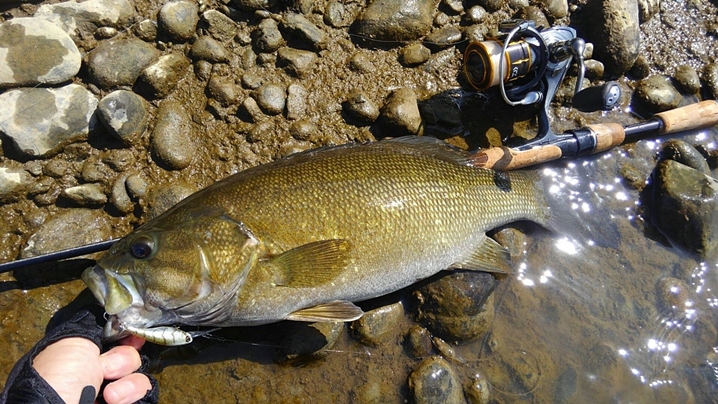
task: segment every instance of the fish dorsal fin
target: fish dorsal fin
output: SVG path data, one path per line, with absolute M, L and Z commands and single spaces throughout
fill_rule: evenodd
M 431 156 L 438 159 L 449 162 L 461 165 L 472 165 L 468 158 L 468 153 L 441 140 L 430 136 L 405 136 L 381 141 L 383 142 L 399 144 L 418 154 Z
M 345 270 L 350 261 L 351 246 L 348 240 L 340 239 L 332 239 L 314 242 L 294 248 L 268 260 L 267 264 L 274 274 L 274 283 L 279 286 L 293 287 L 298 288 L 319 286 L 335 279 L 341 272 Z
M 478 248 L 467 258 L 460 262 L 453 264 L 450 268 L 457 269 L 472 270 L 496 273 L 508 273 L 512 272 L 512 268 L 510 264 L 510 255 L 508 250 L 489 237 L 485 236 Z
M 312 322 L 351 321 L 359 319 L 364 313 L 359 307 L 350 302 L 338 300 L 314 306 L 296 311 L 286 317 L 286 320 Z

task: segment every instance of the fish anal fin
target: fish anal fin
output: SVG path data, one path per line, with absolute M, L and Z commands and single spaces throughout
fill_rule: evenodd
M 295 311 L 286 317 L 285 320 L 311 322 L 353 321 L 359 319 L 364 313 L 359 307 L 350 302 L 338 300 L 318 305 Z
M 300 288 L 307 287 L 316 287 L 330 282 L 345 270 L 351 261 L 350 255 L 351 247 L 349 241 L 342 239 L 332 239 L 314 242 L 294 248 L 268 260 L 268 264 L 274 273 L 274 283 L 279 286 Z
M 508 273 L 512 272 L 512 268 L 510 264 L 511 259 L 508 250 L 489 237 L 485 237 L 478 248 L 468 257 L 462 261 L 452 265 L 450 269 L 458 269 L 471 270 L 495 273 Z

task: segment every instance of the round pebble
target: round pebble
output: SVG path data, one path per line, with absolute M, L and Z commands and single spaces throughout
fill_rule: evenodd
M 128 177 L 127 173 L 118 177 L 113 184 L 110 196 L 110 202 L 121 214 L 128 214 L 134 210 L 134 204 L 129 195 L 127 190 L 126 183 Z
M 255 47 L 262 52 L 274 52 L 284 45 L 284 40 L 278 28 L 277 22 L 272 19 L 263 19 L 258 25 L 252 34 Z
M 144 41 L 148 42 L 152 42 L 156 40 L 158 31 L 157 22 L 149 19 L 145 19 L 136 24 L 133 25 L 133 31 L 138 38 Z
M 102 89 L 109 89 L 121 86 L 132 86 L 145 68 L 157 59 L 160 55 L 158 50 L 150 44 L 138 39 L 131 38 L 103 41 L 88 55 L 88 72 L 90 79 Z
M 418 325 L 413 325 L 408 331 L 405 337 L 405 344 L 406 348 L 411 355 L 416 358 L 423 358 L 429 355 L 433 348 L 431 335 L 427 329 Z
M 326 46 L 327 40 L 325 33 L 300 13 L 286 12 L 282 21 L 282 28 L 292 34 L 288 39 L 291 38 L 290 42 L 297 41 L 304 44 L 317 51 L 323 50 Z
M 457 375 L 449 363 L 440 357 L 432 356 L 422 361 L 410 375 L 408 383 L 413 399 L 416 404 L 433 404 L 437 403 L 456 404 L 465 403 L 462 386 L 458 379 Z
M 195 41 L 190 50 L 190 56 L 195 59 L 199 59 L 214 63 L 225 62 L 228 60 L 228 54 L 225 48 L 220 42 L 209 36 L 202 36 Z
M 695 69 L 688 65 L 682 65 L 677 67 L 675 72 L 674 77 L 680 89 L 687 93 L 691 94 L 695 94 L 699 93 L 701 86 L 700 79 Z
M 706 85 L 713 99 L 718 99 L 718 63 L 712 62 L 714 63 L 709 63 L 704 67 L 702 76 L 706 83 Z
M 180 1 L 169 1 L 162 6 L 158 15 L 158 24 L 161 31 L 165 33 L 171 38 L 178 41 L 185 41 L 192 37 L 195 32 L 198 21 L 199 23 L 198 6 L 195 1 L 178 0 Z
M 312 72 L 317 58 L 317 55 L 313 52 L 286 47 L 278 49 L 277 56 L 278 64 L 285 67 L 286 70 L 297 77 L 305 77 Z
M 141 175 L 137 174 L 130 174 L 125 181 L 128 193 L 131 197 L 135 199 L 144 198 L 147 194 L 148 190 L 148 186 L 147 182 Z
M 360 92 L 355 92 L 348 97 L 344 104 L 345 111 L 352 116 L 364 122 L 374 122 L 378 117 L 380 112 L 376 105 L 364 94 Z
M 179 82 L 185 75 L 190 62 L 182 53 L 171 53 L 162 56 L 156 61 L 145 68 L 142 72 L 140 78 L 143 83 L 150 87 L 154 96 L 160 98 L 164 98 L 173 92 Z
M 30 188 L 32 183 L 32 178 L 28 172 L 21 168 L 17 168 L 4 166 L 0 166 L 0 203 L 7 203 L 16 201 L 23 197 Z
M 145 101 L 139 96 L 129 91 L 123 90 L 117 90 L 107 95 L 99 102 L 97 111 L 99 119 L 112 134 L 121 140 L 127 145 L 135 144 L 147 127 L 149 116 Z
M 711 175 L 710 168 L 706 160 L 698 150 L 683 140 L 677 139 L 668 139 L 662 146 L 660 153 L 660 158 L 673 160 L 695 169 L 705 174 Z
M 638 99 L 652 112 L 659 112 L 669 110 L 678 107 L 682 98 L 680 94 L 665 76 L 655 75 L 640 81 L 636 87 L 635 94 Z
M 381 113 L 383 123 L 391 128 L 393 133 L 392 136 L 411 135 L 419 135 L 422 127 L 422 119 L 418 107 L 418 103 L 416 95 L 411 89 L 405 87 L 397 90 L 390 94 Z
M 486 18 L 487 14 L 486 10 L 482 7 L 478 5 L 475 5 L 470 8 L 466 14 L 466 19 L 468 23 L 475 24 L 482 23 Z
M 316 136 L 319 131 L 318 126 L 306 119 L 300 119 L 292 124 L 289 129 L 292 136 L 296 139 L 302 141 L 311 140 Z
M 224 42 L 228 41 L 235 37 L 237 33 L 237 23 L 232 20 L 231 18 L 216 10 L 207 10 L 202 14 L 202 18 L 207 25 L 207 32 L 213 37 L 219 41 Z
M 170 169 L 181 169 L 186 167 L 192 162 L 196 149 L 191 137 L 192 129 L 191 119 L 188 113 L 180 102 L 175 101 L 165 100 L 160 105 L 157 112 L 157 117 L 154 130 L 151 137 L 152 146 L 154 153 L 160 161 Z
M 92 183 L 90 184 L 84 184 L 64 189 L 61 194 L 61 196 L 70 200 L 80 206 L 97 206 L 105 204 L 107 202 L 107 198 L 100 185 Z
M 336 28 L 349 27 L 357 15 L 349 10 L 350 9 L 341 2 L 337 1 L 330 1 L 325 8 L 324 19 L 325 24 Z
M 291 84 L 287 90 L 287 98 L 286 103 L 287 115 L 287 119 L 294 120 L 300 119 L 305 115 L 307 107 L 307 98 L 309 94 L 308 90 L 299 84 Z
M 276 84 L 265 84 L 255 91 L 253 95 L 258 105 L 262 110 L 265 113 L 269 115 L 276 115 L 282 113 L 285 107 L 287 94 L 285 88 Z
M 429 60 L 431 55 L 431 51 L 421 43 L 414 43 L 403 48 L 400 52 L 401 63 L 407 66 L 411 67 L 419 65 L 424 63 Z
M 354 337 L 365 344 L 374 345 L 378 345 L 391 334 L 391 331 L 395 331 L 398 323 L 404 315 L 403 305 L 400 302 L 381 307 L 367 312 L 359 319 L 351 323 L 350 328 Z

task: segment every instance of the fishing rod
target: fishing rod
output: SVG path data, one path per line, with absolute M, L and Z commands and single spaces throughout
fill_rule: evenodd
M 498 87 L 504 101 L 509 105 L 539 105 L 538 118 L 538 133 L 534 139 L 517 147 L 494 147 L 473 152 L 469 159 L 475 166 L 500 171 L 513 170 L 563 158 L 577 158 L 605 151 L 621 144 L 628 138 L 634 138 L 652 131 L 659 135 L 709 127 L 718 124 L 718 102 L 710 100 L 659 113 L 645 122 L 624 126 L 617 123 L 596 124 L 558 134 L 553 132 L 549 123 L 549 106 L 572 61 L 576 60 L 578 75 L 572 103 L 574 108 L 584 112 L 609 110 L 618 105 L 622 91 L 616 82 L 607 82 L 602 85 L 581 89 L 585 68 L 583 58 L 586 41 L 576 36 L 576 31 L 569 27 L 537 28 L 533 21 L 521 20 L 509 20 L 500 24 L 499 28 L 502 38 L 469 43 L 464 54 L 463 70 L 469 84 L 479 92 Z
M 118 240 L 114 239 L 98 242 L 82 246 L 67 249 L 32 257 L 17 260 L 0 264 L 0 273 L 6 273 L 22 267 L 70 258 L 78 257 L 84 255 L 108 250 Z
M 606 151 L 623 143 L 626 139 L 635 138 L 650 132 L 660 135 L 710 127 L 718 124 L 718 101 L 708 100 L 659 113 L 652 118 L 644 122 L 623 126 L 617 123 L 595 124 L 558 134 L 549 133 L 533 142 L 512 148 L 504 146 L 478 150 L 471 155 L 470 160 L 475 166 L 500 171 L 513 170 L 563 158 L 568 159 L 581 157 Z

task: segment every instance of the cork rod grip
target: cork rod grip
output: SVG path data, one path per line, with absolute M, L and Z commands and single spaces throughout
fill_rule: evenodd
M 587 128 L 591 130 L 595 136 L 596 140 L 596 145 L 591 154 L 602 152 L 610 149 L 621 144 L 625 139 L 625 131 L 622 125 L 615 123 L 610 123 L 606 124 L 600 124 L 588 125 Z
M 551 145 L 546 145 L 524 151 L 520 151 L 506 147 L 494 147 L 479 151 L 473 154 L 469 157 L 469 161 L 475 166 L 500 171 L 507 171 L 521 168 L 561 158 L 562 152 L 559 147 Z
M 661 119 L 663 123 L 663 127 L 659 132 L 660 135 L 688 130 L 709 127 L 718 124 L 718 102 L 711 100 L 708 100 L 678 108 L 656 114 L 655 116 Z

